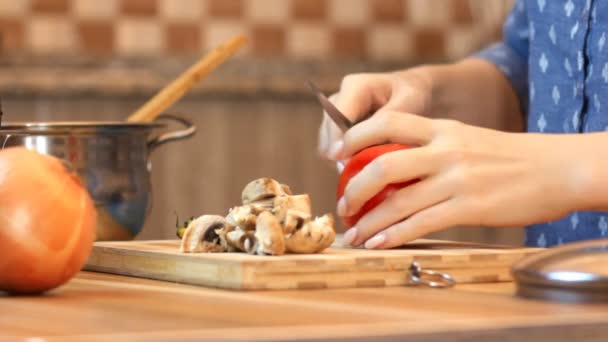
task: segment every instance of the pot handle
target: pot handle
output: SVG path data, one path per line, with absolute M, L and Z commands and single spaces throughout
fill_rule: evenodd
M 185 139 L 190 137 L 194 135 L 196 131 L 196 127 L 191 120 L 185 118 L 181 116 L 174 114 L 169 114 L 165 113 L 158 116 L 156 120 L 167 120 L 179 122 L 185 126 L 185 129 L 180 130 L 172 132 L 164 133 L 159 136 L 154 138 L 147 143 L 148 149 L 150 151 L 154 150 L 159 146 L 166 143 L 171 141 Z

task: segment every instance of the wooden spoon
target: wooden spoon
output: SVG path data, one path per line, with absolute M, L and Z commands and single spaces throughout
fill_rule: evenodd
M 148 122 L 152 121 L 165 110 L 178 100 L 198 82 L 202 80 L 205 76 L 215 69 L 228 58 L 232 56 L 247 40 L 244 36 L 239 35 L 230 39 L 210 52 L 160 91 L 152 98 L 136 111 L 127 118 L 127 122 Z

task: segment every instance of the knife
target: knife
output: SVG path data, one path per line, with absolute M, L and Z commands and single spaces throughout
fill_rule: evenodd
M 340 128 L 343 133 L 353 126 L 353 124 L 341 111 L 337 109 L 312 81 L 308 80 L 308 84 L 311 89 L 316 96 L 321 105 L 325 111 L 335 124 Z

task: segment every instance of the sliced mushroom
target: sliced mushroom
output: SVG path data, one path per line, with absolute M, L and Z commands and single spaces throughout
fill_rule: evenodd
M 285 184 L 281 184 L 281 187 L 285 195 L 292 195 L 292 192 L 289 186 Z
M 273 207 L 273 212 L 278 219 L 281 224 L 284 224 L 286 216 L 288 210 L 293 210 L 310 215 L 311 215 L 311 203 L 310 198 L 306 193 L 301 195 L 287 196 L 281 196 L 275 197 Z
M 236 226 L 246 231 L 250 231 L 255 230 L 257 217 L 261 212 L 265 210 L 262 206 L 252 204 L 241 206 L 232 208 L 226 218 L 227 222 L 232 225 Z
M 318 253 L 329 247 L 335 241 L 334 220 L 332 214 L 327 214 L 306 223 L 301 228 L 294 231 L 290 236 L 286 238 L 286 248 L 288 252 L 297 253 Z
M 235 229 L 227 234 L 227 239 L 229 246 L 237 251 L 253 253 L 256 240 L 253 231 L 245 231 L 239 228 Z
M 243 190 L 242 195 L 242 203 L 247 204 L 273 198 L 277 196 L 283 196 L 287 195 L 287 194 L 283 186 L 277 181 L 273 179 L 269 178 L 259 178 L 248 183 Z
M 287 238 L 291 234 L 296 230 L 301 229 L 305 223 L 308 223 L 311 219 L 311 214 L 292 209 L 288 209 L 286 213 L 285 217 L 282 223 L 284 233 Z
M 256 224 L 255 239 L 256 237 L 255 253 L 261 255 L 281 255 L 285 253 L 285 238 L 279 221 L 272 213 L 265 211 L 258 216 Z
M 220 238 L 220 244 L 224 249 L 227 252 L 234 252 L 239 251 L 231 245 L 228 239 L 228 234 L 229 234 L 238 228 L 227 221 L 226 224 L 223 229 L 219 230 L 218 234 Z
M 224 252 L 225 250 L 221 243 L 220 234 L 226 227 L 227 223 L 223 216 L 216 215 L 203 215 L 191 221 L 185 231 L 181 243 L 180 251 L 187 253 L 210 252 Z

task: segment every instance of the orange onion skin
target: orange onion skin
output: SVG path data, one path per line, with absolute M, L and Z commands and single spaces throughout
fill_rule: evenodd
M 0 151 L 0 290 L 11 293 L 24 294 L 42 293 L 55 288 L 67 282 L 82 268 L 91 251 L 95 236 L 96 211 L 90 196 L 77 175 L 69 170 L 59 159 L 20 147 L 11 147 Z

